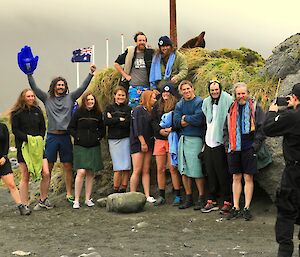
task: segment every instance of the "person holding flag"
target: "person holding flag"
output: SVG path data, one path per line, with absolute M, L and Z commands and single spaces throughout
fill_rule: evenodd
M 34 57 L 29 46 L 24 46 L 18 54 L 18 63 L 21 70 L 27 75 L 29 84 L 32 89 L 40 100 L 44 103 L 48 120 L 48 134 L 47 132 L 45 151 L 46 157 L 49 163 L 49 171 L 51 172 L 54 165 L 57 159 L 57 153 L 59 153 L 60 160 L 63 164 L 65 174 L 66 192 L 66 198 L 68 202 L 73 203 L 74 199 L 72 192 L 72 164 L 73 148 L 70 136 L 67 130 L 67 128 L 71 119 L 71 114 L 74 103 L 83 93 L 85 91 L 94 75 L 96 68 L 95 64 L 90 65 L 90 72 L 80 87 L 74 91 L 69 93 L 69 90 L 67 82 L 63 77 L 56 77 L 51 81 L 48 92 L 45 92 L 38 87 L 33 77 L 34 70 L 36 69 L 38 61 L 38 56 Z

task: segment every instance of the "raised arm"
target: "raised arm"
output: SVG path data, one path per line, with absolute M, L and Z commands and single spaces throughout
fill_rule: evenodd
M 87 77 L 86 78 L 83 82 L 81 86 L 74 91 L 70 93 L 71 97 L 72 97 L 73 101 L 76 101 L 83 93 L 87 88 L 90 83 L 90 82 L 93 77 L 96 70 L 96 67 L 93 63 L 90 67 L 90 71 Z
M 29 84 L 31 88 L 39 99 L 43 102 L 45 102 L 45 101 L 47 97 L 47 93 L 42 90 L 38 87 L 37 86 L 35 81 L 33 77 L 33 75 L 27 75 Z

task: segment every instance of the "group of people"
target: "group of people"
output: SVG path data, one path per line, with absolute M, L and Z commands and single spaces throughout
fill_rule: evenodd
M 188 69 L 185 57 L 175 49 L 169 37 L 163 36 L 159 38 L 157 51 L 146 47 L 147 39 L 144 33 L 138 32 L 134 37 L 137 46 L 129 47 L 115 60 L 115 67 L 122 76 L 121 84 L 114 88 L 114 100 L 102 111 L 95 95 L 89 91 L 85 92 L 96 70 L 95 64 L 90 66 L 90 72 L 80 87 L 73 92 L 69 92 L 67 81 L 61 77 L 53 79 L 47 92 L 42 91 L 36 84 L 32 72 L 26 72 L 31 89 L 24 89 L 11 110 L 10 119 L 17 149 L 17 159 L 20 164 L 21 178 L 19 189 L 16 187 L 8 158 L 9 134 L 5 124 L 0 123 L 0 176 L 9 189 L 22 215 L 30 215 L 28 190 L 30 177 L 36 180 L 40 179 L 40 198 L 38 202 L 39 207 L 50 209 L 54 207 L 48 198 L 52 169 L 58 154 L 64 168 L 66 187 L 66 199 L 72 204 L 74 209 L 80 208 L 80 197 L 85 177 L 85 204 L 90 207 L 95 206 L 91 197 L 94 174 L 104 168 L 101 153 L 101 139 L 107 134 L 109 149 L 113 165 L 113 193 L 125 193 L 130 182 L 130 192 L 137 192 L 140 176 L 146 201 L 158 206 L 166 203 L 166 170 L 170 171 L 174 194 L 173 205 L 183 210 L 191 207 L 204 213 L 219 210 L 228 220 L 242 217 L 246 220 L 252 220 L 250 209 L 254 188 L 253 177 L 257 172 L 257 154 L 267 136 L 284 136 L 283 146 L 286 165 L 277 199 L 278 214 L 276 226 L 277 241 L 280 245 L 278 253 L 279 257 L 292 256 L 294 224 L 298 224 L 300 216 L 299 172 L 300 154 L 299 144 L 300 118 L 299 114 L 300 84 L 294 85 L 292 92 L 286 99 L 289 109 L 280 112 L 276 104 L 271 104 L 267 117 L 259 104 L 250 95 L 247 85 L 242 82 L 234 83 L 231 95 L 223 90 L 220 81 L 213 79 L 208 82 L 208 97 L 204 99 L 196 95 L 193 84 L 186 78 Z M 154 198 L 150 193 L 150 170 L 152 154 L 156 158 L 158 197 Z M 48 121 L 47 132 L 43 114 L 37 102 L 36 96 L 44 103 Z M 75 186 L 75 198 L 72 193 L 73 171 L 76 171 Z M 74 102 L 82 95 L 80 107 L 74 111 Z M 197 200 L 193 195 L 193 180 L 197 189 Z M 244 191 L 244 206 L 240 206 L 242 191 Z M 181 195 L 181 184 L 185 192 L 185 202 Z M 44 148 L 44 136 L 47 142 Z

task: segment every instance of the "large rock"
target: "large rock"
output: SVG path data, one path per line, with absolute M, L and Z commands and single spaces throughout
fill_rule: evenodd
M 107 202 L 106 207 L 107 211 L 112 212 L 129 213 L 133 213 L 137 212 L 142 211 L 146 202 L 146 198 L 144 194 L 137 192 L 130 192 L 126 193 L 116 193 L 112 194 L 107 197 Z
M 284 79 L 287 75 L 297 73 L 300 69 L 300 33 L 297 33 L 284 41 L 280 44 L 272 51 L 273 53 L 267 60 L 265 65 L 261 72 L 262 75 L 270 75 L 268 76 Z

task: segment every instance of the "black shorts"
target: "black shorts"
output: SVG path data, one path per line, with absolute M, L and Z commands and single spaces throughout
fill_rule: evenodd
M 231 152 L 227 154 L 229 172 L 232 174 L 239 173 L 254 174 L 258 173 L 257 164 L 257 158 L 256 153 L 255 153 L 253 148 L 251 146 L 251 148 L 241 151 Z
M 0 166 L 0 177 L 4 176 L 10 173 L 12 173 L 12 170 L 10 162 L 8 158 L 6 158 L 6 161 L 4 165 L 2 166 Z

